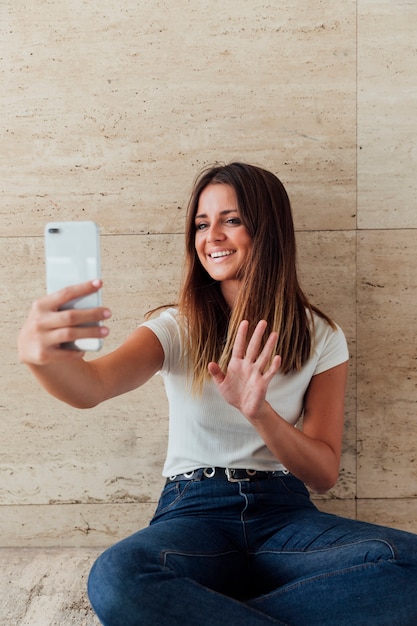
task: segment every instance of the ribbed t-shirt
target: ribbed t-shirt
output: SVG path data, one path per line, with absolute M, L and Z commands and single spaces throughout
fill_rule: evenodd
M 150 329 L 158 337 L 164 352 L 164 362 L 159 374 L 163 377 L 169 408 L 169 430 L 167 454 L 162 474 L 166 477 L 188 472 L 203 467 L 242 468 L 260 470 L 285 470 L 285 468 L 270 451 L 256 430 L 242 414 L 224 400 L 213 381 L 209 380 L 204 384 L 202 395 L 191 392 L 191 381 L 187 374 L 187 362 L 182 358 L 182 339 L 176 309 L 171 308 L 162 312 L 157 318 L 146 321 L 143 325 Z M 278 372 L 270 383 L 266 399 L 283 419 L 295 426 L 303 413 L 303 398 L 312 377 L 348 360 L 349 356 L 345 335 L 338 325 L 335 331 L 321 316 L 314 315 L 314 348 L 310 357 L 300 371 L 283 375 Z

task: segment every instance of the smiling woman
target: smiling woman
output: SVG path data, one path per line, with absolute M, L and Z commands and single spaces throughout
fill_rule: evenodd
M 78 325 L 107 319 L 111 312 L 101 307 L 79 311 L 61 310 L 64 303 L 100 289 L 100 280 L 69 287 L 35 301 L 19 337 L 19 355 L 49 392 L 77 407 L 87 408 L 145 384 L 155 373 L 162 375 L 169 403 L 169 441 L 163 472 L 166 482 L 150 525 L 105 551 L 92 567 L 88 586 L 91 603 L 104 626 L 138 626 L 143 623 L 164 626 L 216 626 L 221 623 L 258 625 L 337 626 L 415 626 L 417 611 L 417 537 L 408 533 L 329 515 L 316 509 L 305 485 L 316 491 L 327 491 L 337 480 L 342 444 L 348 349 L 342 329 L 308 301 L 297 280 L 295 236 L 289 199 L 281 182 L 273 173 L 241 162 L 205 170 L 197 180 L 189 203 L 186 230 L 186 270 L 177 307 L 165 310 L 142 324 L 117 349 L 100 358 L 84 360 L 83 355 L 59 348 L 60 343 L 79 338 L 86 329 Z M 93 332 L 108 333 L 102 326 Z M 295 428 L 302 416 L 302 427 Z

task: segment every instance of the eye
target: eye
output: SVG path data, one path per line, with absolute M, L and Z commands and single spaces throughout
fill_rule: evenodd
M 196 231 L 201 231 L 207 228 L 207 223 L 205 223 L 201 222 L 201 223 L 196 224 Z
M 241 222 L 240 218 L 236 217 L 230 217 L 232 218 L 228 218 L 226 221 L 227 224 L 236 225 L 241 225 L 242 222 Z

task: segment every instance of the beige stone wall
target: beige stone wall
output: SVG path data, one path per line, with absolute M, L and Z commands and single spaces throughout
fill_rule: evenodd
M 43 226 L 50 219 L 94 219 L 102 230 L 104 298 L 114 314 L 105 350 L 111 350 L 141 321 L 146 310 L 175 298 L 182 261 L 184 204 L 195 173 L 206 163 L 242 159 L 272 169 L 281 177 L 291 196 L 298 236 L 300 269 L 303 285 L 311 297 L 340 323 L 347 334 L 351 353 L 345 444 L 340 480 L 329 496 L 318 501 L 322 509 L 417 531 L 417 389 L 415 329 L 417 325 L 416 178 L 417 89 L 415 31 L 417 8 L 414 2 L 379 0 L 284 0 L 280 2 L 220 0 L 127 0 L 123 2 L 72 0 L 3 0 L 1 7 L 1 124 L 0 321 L 3 339 L 0 398 L 0 545 L 106 545 L 144 525 L 151 515 L 160 488 L 167 427 L 167 409 L 160 380 L 153 380 L 143 389 L 87 412 L 74 410 L 47 396 L 16 359 L 16 335 L 33 298 L 44 293 Z

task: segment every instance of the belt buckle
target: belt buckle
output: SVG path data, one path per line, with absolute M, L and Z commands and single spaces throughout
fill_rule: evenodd
M 242 482 L 246 482 L 250 481 L 250 477 L 244 478 L 239 479 L 234 477 L 233 472 L 236 470 L 229 468 L 225 468 L 225 472 L 228 481 L 233 483 Z

